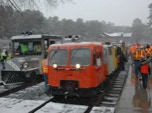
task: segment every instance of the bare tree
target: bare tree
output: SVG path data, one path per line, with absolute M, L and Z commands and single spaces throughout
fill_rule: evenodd
M 64 3 L 69 1 L 73 1 L 71 0 L 0 0 L 0 5 L 3 6 L 10 6 L 15 9 L 19 11 L 21 11 L 23 9 L 37 9 L 39 5 L 37 5 L 41 3 L 49 8 L 55 7 L 60 3 Z
M 135 43 L 140 42 L 144 37 L 143 33 L 144 31 L 144 25 L 140 19 L 139 18 L 135 18 L 137 19 L 134 19 L 133 24 L 133 28 L 132 33 L 134 34 L 132 34 L 135 41 Z
M 149 16 L 148 17 L 149 21 L 148 25 L 151 26 L 152 24 L 152 2 L 151 5 L 150 3 L 148 7 L 149 9 Z

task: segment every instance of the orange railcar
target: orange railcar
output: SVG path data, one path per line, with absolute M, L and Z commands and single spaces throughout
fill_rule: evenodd
M 60 95 L 65 95 L 84 96 L 92 96 L 96 94 L 103 85 L 104 81 L 106 80 L 106 76 L 104 73 L 105 68 L 104 65 L 104 51 L 103 46 L 101 43 L 91 42 L 82 42 L 80 43 L 72 43 L 58 44 L 50 45 L 47 59 L 48 57 L 48 82 L 51 88 L 52 94 L 53 95 L 55 96 Z

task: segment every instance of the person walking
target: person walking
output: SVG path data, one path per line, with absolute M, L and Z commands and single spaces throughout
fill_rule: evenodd
M 4 50 L 1 54 L 1 59 L 0 57 L 2 68 L 2 70 L 6 69 L 5 64 L 8 57 L 8 51 Z
M 151 74 L 150 69 L 150 68 L 149 64 L 144 64 L 140 66 L 140 70 L 142 77 L 143 88 L 147 89 L 145 88 L 147 88 L 148 80 L 148 75 Z M 141 62 L 147 61 L 146 60 L 146 59 L 142 59 Z
M 145 49 L 147 59 L 148 58 L 150 57 L 152 53 L 152 49 L 148 43 Z
M 129 52 L 131 56 L 131 59 L 133 59 L 133 55 L 132 57 L 133 53 L 137 47 L 136 45 L 132 45 L 130 48 Z
M 135 71 L 135 76 L 140 79 L 142 79 L 140 75 L 140 69 L 139 71 L 140 67 L 140 63 L 141 65 L 140 61 L 143 57 L 144 59 L 146 55 L 145 52 L 145 51 L 142 47 L 141 49 L 141 45 L 139 44 L 137 44 L 137 47 L 133 53 L 132 57 L 133 56 Z
M 42 60 L 42 71 L 45 84 L 45 92 L 43 93 L 45 93 L 49 96 L 51 91 L 50 86 L 48 84 L 48 68 L 47 59 L 43 59 L 45 60 Z
M 125 62 L 129 62 L 128 61 L 126 57 L 122 51 L 121 49 L 120 51 L 120 63 L 122 70 L 125 70 Z

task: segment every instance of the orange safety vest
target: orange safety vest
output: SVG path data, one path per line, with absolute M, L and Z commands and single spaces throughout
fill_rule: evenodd
M 141 49 L 137 50 L 139 49 L 136 49 L 133 54 L 134 61 L 135 60 L 139 60 L 145 57 L 146 55 L 145 56 L 145 51 Z
M 145 74 L 149 74 L 149 65 L 147 64 L 143 65 L 140 67 L 140 69 L 141 73 Z
M 137 47 L 138 46 L 131 46 L 130 49 L 130 53 L 133 54 L 133 53 Z
M 150 57 L 151 56 L 151 52 L 152 52 L 151 48 L 147 48 L 145 49 L 146 55 L 146 57 Z
M 47 60 L 45 59 L 43 60 L 42 61 L 42 70 L 43 74 L 47 74 L 48 73 L 48 69 Z

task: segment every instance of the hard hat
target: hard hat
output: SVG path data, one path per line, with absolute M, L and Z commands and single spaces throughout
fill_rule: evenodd
M 141 44 L 141 48 L 144 48 L 143 44 L 142 46 Z
M 150 45 L 148 44 L 147 43 L 146 48 L 150 48 Z
M 141 44 L 139 43 L 137 43 L 136 46 L 141 46 Z

